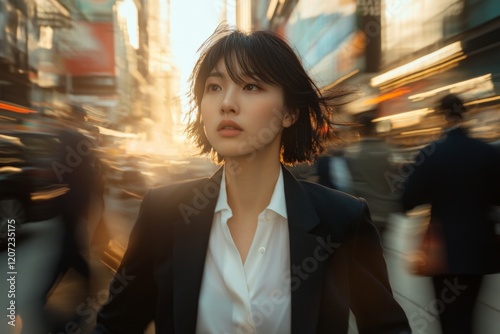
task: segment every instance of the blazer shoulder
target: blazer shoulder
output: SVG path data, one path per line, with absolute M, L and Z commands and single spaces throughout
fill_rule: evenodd
M 149 189 L 143 199 L 142 203 L 141 210 L 148 211 L 152 210 L 158 212 L 158 210 L 169 212 L 169 210 L 177 208 L 181 203 L 190 201 L 194 197 L 201 191 L 203 191 L 205 185 L 215 181 L 208 177 L 202 178 L 187 180 L 176 182 Z
M 368 210 L 367 202 L 364 199 L 333 189 L 308 181 L 300 181 L 300 182 L 308 194 L 315 209 L 322 222 L 333 222 L 337 225 L 350 226 L 356 226 L 359 221 L 365 217 Z

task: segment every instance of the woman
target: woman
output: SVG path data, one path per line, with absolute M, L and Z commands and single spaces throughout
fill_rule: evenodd
M 393 298 L 377 233 L 370 221 L 365 201 L 312 183 L 297 181 L 282 165 L 314 160 L 324 142 L 333 138 L 330 118 L 332 98 L 323 97 L 305 71 L 292 49 L 281 39 L 269 32 L 244 33 L 221 27 L 202 45 L 201 54 L 191 76 L 193 109 L 188 131 L 202 152 L 210 155 L 223 166 L 210 178 L 179 183 L 150 191 L 145 197 L 124 258 L 110 289 L 110 299 L 98 315 L 97 331 L 104 333 L 141 333 L 149 322 L 155 320 L 156 333 L 347 333 L 350 308 L 355 313 L 360 333 L 410 333 L 405 313 Z

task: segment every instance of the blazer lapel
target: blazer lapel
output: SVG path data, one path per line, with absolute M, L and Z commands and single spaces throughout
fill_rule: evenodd
M 219 169 L 213 176 L 202 183 L 193 187 L 192 192 L 192 197 L 188 197 L 182 204 L 184 220 L 175 223 L 173 239 L 173 254 L 174 296 L 174 307 L 175 331 L 181 333 L 194 333 L 196 328 L 198 302 L 212 222 L 216 203 L 219 192 L 222 169 Z
M 292 307 L 292 333 L 307 333 L 316 332 L 317 322 L 321 298 L 321 289 L 326 258 L 325 241 L 320 237 L 309 232 L 321 222 L 306 191 L 298 181 L 283 167 L 285 193 L 288 217 L 290 245 L 290 252 Z

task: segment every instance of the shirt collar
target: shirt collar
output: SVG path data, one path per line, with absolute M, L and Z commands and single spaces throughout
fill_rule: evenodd
M 227 210 L 231 211 L 227 201 L 227 194 L 225 178 L 225 165 L 223 168 L 222 178 L 220 186 L 219 194 L 215 209 L 215 212 L 219 212 L 223 210 Z
M 266 208 L 266 210 L 271 210 L 275 212 L 279 215 L 287 219 L 287 214 L 285 197 L 284 188 L 284 182 L 282 168 L 280 168 L 280 171 L 270 202 Z M 221 182 L 219 194 L 215 209 L 215 212 L 219 212 L 223 210 L 231 210 L 228 204 L 227 197 L 227 192 L 225 180 L 225 168 L 224 168 Z

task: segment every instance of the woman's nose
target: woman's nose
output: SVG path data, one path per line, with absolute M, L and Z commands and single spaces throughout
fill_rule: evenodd
M 238 113 L 239 111 L 237 93 L 236 89 L 232 88 L 226 90 L 221 104 L 221 113 Z

